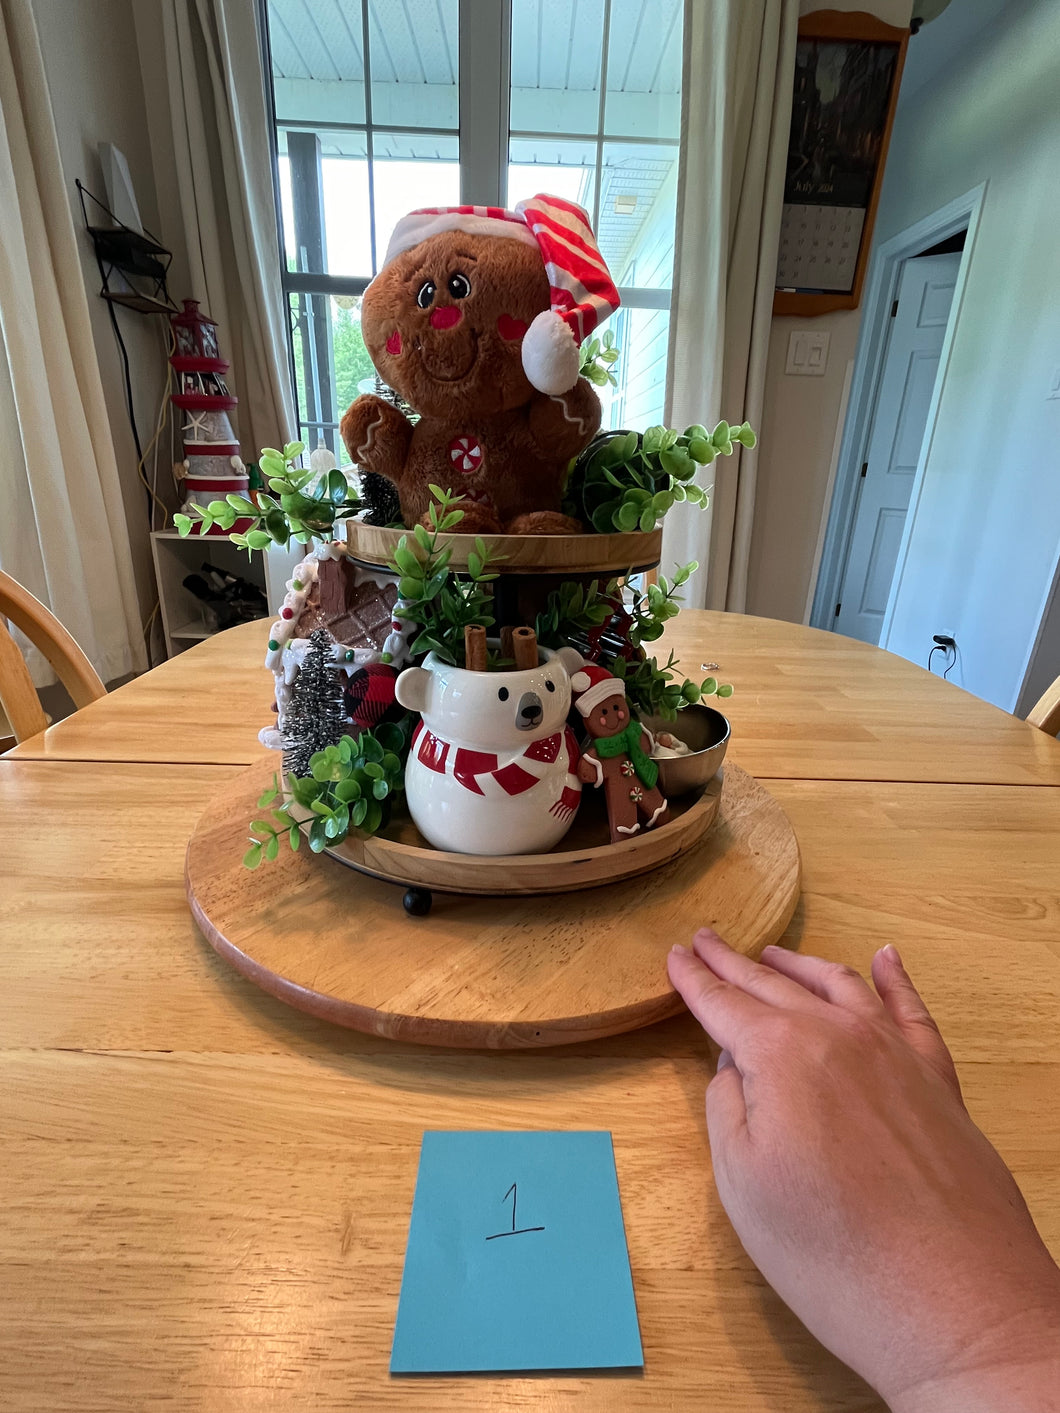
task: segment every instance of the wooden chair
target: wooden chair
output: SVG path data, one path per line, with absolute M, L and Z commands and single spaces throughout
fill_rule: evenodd
M 1049 687 L 1027 715 L 1027 721 L 1051 736 L 1056 736 L 1060 731 L 1060 676 Z
M 23 658 L 4 620 L 8 620 L 24 633 L 49 662 L 78 709 L 106 695 L 106 688 L 80 647 L 49 609 L 13 579 L 0 570 L 0 700 L 18 742 L 46 729 L 48 721 Z

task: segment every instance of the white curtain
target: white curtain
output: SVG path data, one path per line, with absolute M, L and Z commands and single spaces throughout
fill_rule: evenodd
M 50 607 L 78 641 L 105 682 L 147 666 L 118 472 L 90 324 L 87 299 L 38 38 L 29 0 L 0 0 L 0 287 L 0 566 Z M 42 657 L 21 641 L 37 685 L 56 680 Z
M 799 0 L 685 0 L 685 36 L 676 261 L 670 337 L 670 381 L 666 424 L 680 428 L 696 421 L 711 425 L 722 416 L 760 428 L 776 266 L 793 83 Z M 663 556 L 666 565 L 697 559 L 701 566 L 686 595 L 689 605 L 744 611 L 755 498 L 756 451 L 742 448 L 700 474 L 704 484 L 714 484 L 708 513 L 677 505 L 665 521 Z
M 297 423 L 290 382 L 269 140 L 269 124 L 255 0 L 138 0 L 134 8 L 155 171 L 176 171 L 172 191 L 159 191 L 163 230 L 183 227 L 190 287 L 187 291 L 220 326 L 221 350 L 232 360 L 231 381 L 239 402 L 234 416 L 245 456 L 255 457 L 260 447 L 282 445 L 296 436 Z

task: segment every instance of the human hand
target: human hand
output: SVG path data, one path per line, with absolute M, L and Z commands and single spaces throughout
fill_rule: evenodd
M 1015 1180 L 965 1109 L 950 1053 L 892 946 L 873 957 L 874 991 L 855 971 L 820 959 L 768 946 L 759 964 L 731 950 L 714 931 L 703 929 L 693 939 L 693 952 L 676 946 L 669 956 L 669 977 L 703 1027 L 722 1048 L 716 1076 L 707 1087 L 706 1113 L 715 1177 L 721 1201 L 747 1251 L 764 1276 L 818 1339 L 872 1384 L 896 1413 L 1044 1410 L 1060 1408 L 1060 1274 L 1037 1232 Z

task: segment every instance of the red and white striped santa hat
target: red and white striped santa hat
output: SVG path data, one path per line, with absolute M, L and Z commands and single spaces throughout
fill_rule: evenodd
M 541 254 L 551 288 L 551 308 L 538 314 L 522 339 L 522 363 L 529 382 L 539 391 L 553 395 L 568 391 L 577 383 L 580 361 L 580 344 L 619 304 L 619 296 L 594 237 L 586 212 L 578 205 L 560 197 L 541 194 L 517 204 L 515 211 L 485 205 L 419 209 L 402 218 L 394 228 L 384 260 L 384 267 L 399 254 L 444 231 L 455 230 L 486 236 L 514 239 L 535 246 Z
M 587 717 L 596 706 L 613 696 L 626 696 L 625 682 L 597 664 L 586 664 L 571 676 L 571 683 L 574 706 L 583 717 Z

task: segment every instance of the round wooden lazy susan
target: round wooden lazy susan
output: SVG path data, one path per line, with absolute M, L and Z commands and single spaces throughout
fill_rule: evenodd
M 634 1029 L 678 1013 L 683 1005 L 666 976 L 666 955 L 673 940 L 687 939 L 698 925 L 713 924 L 738 950 L 754 955 L 781 936 L 799 900 L 800 860 L 794 833 L 781 807 L 752 777 L 728 763 L 713 828 L 675 859 L 635 878 L 577 891 L 528 896 L 524 891 L 489 897 L 442 895 L 429 917 L 407 918 L 396 905 L 393 885 L 301 848 L 252 873 L 242 867 L 248 822 L 272 770 L 258 766 L 244 773 L 209 805 L 187 848 L 186 888 L 194 919 L 215 950 L 253 983 L 302 1011 L 348 1027 L 405 1041 L 468 1048 L 525 1048 L 575 1042 Z

